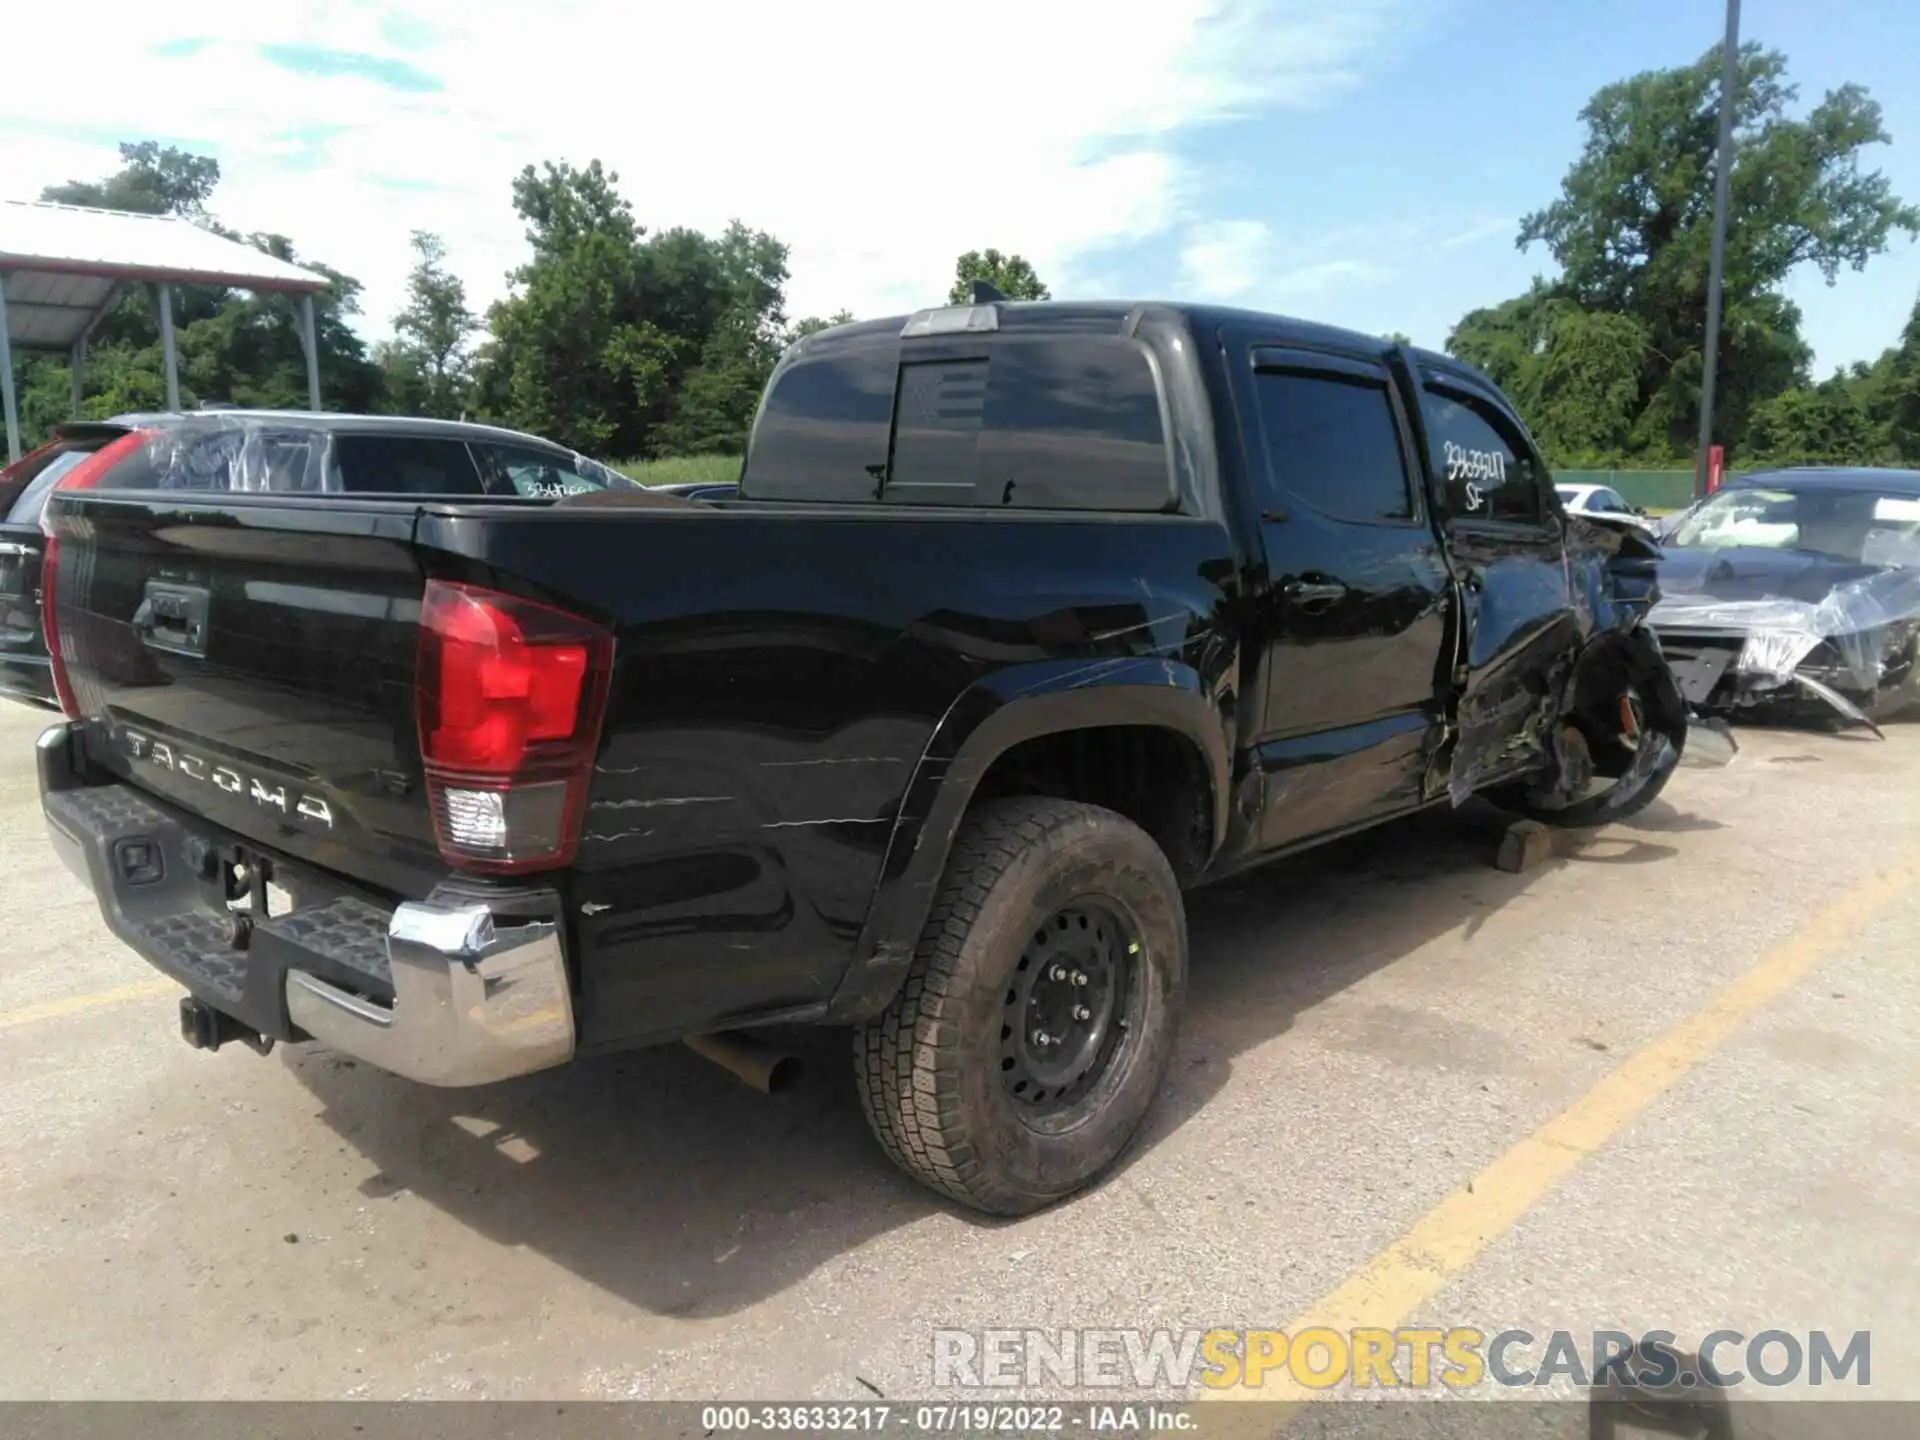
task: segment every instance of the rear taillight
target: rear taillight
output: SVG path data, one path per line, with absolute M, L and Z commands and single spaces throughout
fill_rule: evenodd
M 437 844 L 444 858 L 465 870 L 499 873 L 564 867 L 575 855 L 606 703 L 614 645 L 610 631 L 550 606 L 471 586 L 429 580 L 422 607 L 416 687 L 420 743 Z
M 56 696 L 61 709 L 70 718 L 80 718 L 59 636 L 56 599 L 60 544 L 51 522 L 52 499 L 61 492 L 94 489 L 118 462 L 143 446 L 158 433 L 150 430 L 135 430 L 121 436 L 84 459 L 56 482 L 41 511 L 40 526 L 44 539 L 40 581 L 43 635 Z

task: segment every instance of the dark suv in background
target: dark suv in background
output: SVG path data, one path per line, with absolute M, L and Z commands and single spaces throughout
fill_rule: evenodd
M 188 413 L 130 414 L 99 422 L 75 422 L 56 427 L 50 441 L 0 472 L 0 694 L 53 706 L 55 702 L 40 616 L 41 512 L 48 494 L 63 480 L 82 487 L 290 493 L 553 498 L 584 491 L 639 488 L 638 484 L 594 460 L 532 435 L 481 425 L 423 419 L 298 412 L 220 410 Z

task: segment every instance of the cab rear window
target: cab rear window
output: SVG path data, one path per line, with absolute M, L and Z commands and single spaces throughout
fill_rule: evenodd
M 756 423 L 740 488 L 745 498 L 956 506 L 1153 512 L 1173 508 L 1175 499 L 1159 379 L 1146 347 L 1123 336 L 1000 337 L 973 350 L 947 344 L 932 350 L 893 340 L 867 342 L 794 358 L 776 373 Z

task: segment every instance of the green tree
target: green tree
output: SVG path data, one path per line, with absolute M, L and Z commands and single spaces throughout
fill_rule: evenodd
M 394 319 L 395 341 L 382 347 L 377 360 L 387 379 L 388 403 L 398 410 L 452 419 L 463 411 L 468 380 L 468 342 L 479 323 L 467 305 L 463 282 L 445 269 L 446 249 L 438 235 L 416 230 L 409 239 L 417 259 L 409 277 L 407 302 Z
M 1555 463 L 1611 464 L 1631 446 L 1641 406 L 1641 383 L 1649 341 L 1643 328 L 1629 316 L 1586 310 L 1538 282 L 1526 296 L 1467 314 L 1447 339 L 1448 350 L 1484 370 L 1521 409 L 1541 446 Z
M 615 188 L 618 176 L 595 161 L 582 171 L 564 163 L 525 168 L 513 183 L 513 205 L 525 223 L 532 258 L 514 273 L 515 291 L 491 309 L 489 362 L 503 372 L 482 384 L 490 400 L 498 396 L 497 418 L 588 452 L 637 454 L 641 429 L 631 370 L 633 358 L 648 347 L 622 317 L 637 308 L 640 228 Z
M 1702 366 L 1721 64 L 1717 47 L 1690 66 L 1646 72 L 1600 89 L 1581 111 L 1585 142 L 1552 203 L 1522 220 L 1518 244 L 1544 243 L 1561 270 L 1518 300 L 1464 318 L 1449 347 L 1542 401 L 1556 367 L 1565 393 L 1594 395 L 1612 409 L 1592 425 L 1574 425 L 1571 410 L 1541 428 L 1568 445 L 1624 436 L 1628 450 L 1656 459 L 1690 455 L 1695 437 Z M 1858 85 L 1834 89 L 1800 119 L 1790 113 L 1799 98 L 1780 53 L 1748 45 L 1739 60 L 1717 413 L 1721 438 L 1737 448 L 1753 406 L 1805 383 L 1810 352 L 1799 334 L 1799 314 L 1781 291 L 1791 272 L 1810 263 L 1832 281 L 1842 268 L 1862 268 L 1897 232 L 1920 233 L 1920 212 L 1896 197 L 1886 176 L 1863 163 L 1869 147 L 1887 142 L 1879 107 Z M 1627 399 L 1619 366 L 1636 351 L 1640 357 L 1636 394 Z M 1548 350 L 1577 341 L 1583 349 L 1571 364 L 1549 363 Z M 1570 313 L 1628 321 L 1598 328 L 1569 320 Z
M 618 191 L 618 177 L 594 162 L 583 170 L 559 163 L 524 170 L 514 186 L 515 206 L 526 224 L 533 258 L 514 275 L 514 292 L 492 308 L 474 393 L 478 408 L 511 423 L 600 455 L 639 457 L 739 448 L 761 389 L 784 341 L 787 248 L 775 238 L 735 221 L 717 238 L 683 228 L 647 235 Z
M 207 209 L 220 175 L 216 160 L 148 142 L 121 145 L 122 169 L 98 181 L 74 181 L 44 190 L 42 199 L 180 216 L 230 239 L 329 276 L 330 286 L 314 298 L 323 400 L 331 409 L 372 410 L 381 405 L 382 376 L 349 322 L 358 312 L 359 285 L 351 278 L 297 255 L 287 238 L 271 234 L 244 235 L 220 225 Z M 215 286 L 175 286 L 173 295 L 181 400 L 188 406 L 211 400 L 252 407 L 303 408 L 308 400 L 306 368 L 294 300 Z M 126 295 L 95 331 L 89 346 L 84 414 L 94 418 L 165 405 L 164 369 L 153 297 L 143 287 Z M 21 365 L 21 408 L 25 430 L 36 439 L 70 412 L 70 371 L 65 363 L 36 355 Z
M 969 298 L 969 286 L 972 281 L 981 280 L 993 285 L 1011 300 L 1046 300 L 1052 297 L 1028 261 L 1016 254 L 1003 254 L 995 248 L 983 251 L 971 250 L 958 257 L 955 268 L 955 280 L 948 297 L 949 304 L 966 304 Z
M 1842 375 L 1816 386 L 1791 389 L 1755 405 L 1746 444 L 1751 458 L 1768 464 L 1816 464 L 1847 465 L 1871 464 L 1890 457 L 1884 453 L 1885 430 L 1876 426 L 1855 385 Z
M 788 330 L 787 344 L 796 343 L 810 335 L 844 324 L 851 323 L 855 318 L 850 310 L 842 309 L 825 319 L 815 316 L 806 317 L 794 323 Z
M 1445 344 L 1446 351 L 1480 368 L 1526 411 L 1537 394 L 1537 373 L 1541 355 L 1548 342 L 1547 315 L 1556 295 L 1544 280 L 1536 279 L 1528 293 L 1501 303 L 1468 312 L 1448 335 Z
M 1920 465 L 1920 300 L 1916 302 L 1897 344 L 1860 380 L 1866 402 L 1877 423 L 1883 425 L 1891 451 L 1906 464 Z
M 653 448 L 657 454 L 741 453 L 761 393 L 786 342 L 787 323 L 783 304 L 789 248 L 774 238 L 734 221 L 713 245 L 719 272 L 721 308 L 709 326 L 696 363 L 681 381 L 670 412 L 655 434 Z
M 214 313 L 179 327 L 177 338 L 183 403 L 213 400 L 248 408 L 305 408 L 309 402 L 305 353 L 299 337 L 297 301 L 287 296 L 230 290 Z M 329 410 L 360 413 L 381 409 L 381 374 L 350 321 L 360 313 L 360 283 L 328 266 L 298 255 L 288 238 L 265 233 L 249 236 L 245 242 L 277 258 L 325 274 L 330 286 L 314 296 L 318 367 L 324 403 Z M 158 367 L 157 336 L 153 353 Z
M 172 214 L 197 219 L 205 218 L 205 206 L 220 178 L 220 168 L 216 159 L 147 141 L 119 145 L 124 168 L 101 181 L 72 181 L 43 189 L 42 200 L 151 214 Z

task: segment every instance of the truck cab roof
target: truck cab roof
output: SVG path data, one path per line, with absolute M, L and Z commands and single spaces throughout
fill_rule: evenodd
M 1450 355 L 1417 346 L 1401 346 L 1388 338 L 1299 318 L 1229 306 L 1180 302 L 1104 300 L 1096 301 L 1004 301 L 985 306 L 947 306 L 853 322 L 819 331 L 798 342 L 789 352 L 815 354 L 845 344 L 901 335 L 911 320 L 937 313 L 991 308 L 995 313 L 995 331 L 1028 335 L 1125 334 L 1147 313 L 1181 318 L 1196 333 L 1232 326 L 1269 331 L 1275 344 L 1337 350 L 1379 358 L 1403 348 L 1424 368 L 1441 368 L 1463 373 L 1492 384 L 1477 368 Z

